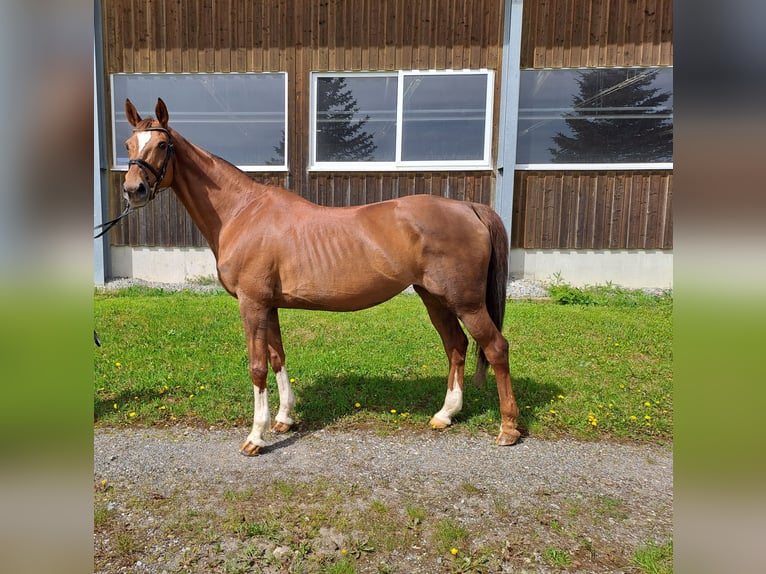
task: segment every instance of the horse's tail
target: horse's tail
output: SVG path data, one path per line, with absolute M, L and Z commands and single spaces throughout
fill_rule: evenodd
M 486 287 L 485 302 L 488 313 L 498 330 L 502 332 L 505 312 L 508 274 L 508 235 L 502 220 L 492 208 L 482 204 L 474 204 L 473 207 L 476 214 L 489 230 L 491 247 Z M 474 376 L 474 382 L 479 385 L 483 384 L 486 378 L 488 362 L 483 350 L 477 344 L 477 364 Z

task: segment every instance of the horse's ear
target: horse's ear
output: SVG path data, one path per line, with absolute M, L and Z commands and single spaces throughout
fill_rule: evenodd
M 163 128 L 167 128 L 167 124 L 169 119 L 169 116 L 167 108 L 164 102 L 160 97 L 158 99 L 155 110 L 155 114 L 156 118 Z
M 125 104 L 125 112 L 128 122 L 134 127 L 142 120 L 136 108 L 129 99 L 126 99 Z

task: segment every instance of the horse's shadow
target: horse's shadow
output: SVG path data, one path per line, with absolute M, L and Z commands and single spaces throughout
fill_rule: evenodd
M 300 421 L 298 428 L 302 430 L 315 430 L 337 424 L 347 418 L 353 420 L 354 415 L 361 410 L 378 415 L 390 415 L 394 409 L 396 416 L 421 415 L 429 418 L 442 407 L 447 388 L 446 377 L 419 377 L 408 379 L 393 379 L 381 376 L 363 376 L 342 375 L 338 376 L 321 376 L 297 391 L 300 401 L 297 412 Z M 528 377 L 513 378 L 513 389 L 519 408 L 519 430 L 525 435 L 528 428 L 547 408 L 551 400 L 564 391 L 557 384 L 540 382 Z M 499 400 L 494 376 L 490 375 L 483 387 L 474 386 L 467 372 L 464 388 L 463 409 L 453 418 L 453 424 L 459 425 L 475 417 L 494 420 L 499 424 Z

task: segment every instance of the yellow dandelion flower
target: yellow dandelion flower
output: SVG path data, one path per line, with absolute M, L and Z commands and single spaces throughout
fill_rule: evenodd
M 634 415 L 632 415 L 628 418 L 630 418 L 630 420 L 637 420 L 637 417 Z
M 161 410 L 166 410 L 166 406 L 164 405 L 162 405 L 158 407 L 160 411 Z
M 121 362 L 117 361 L 119 362 L 115 362 L 115 366 L 120 367 L 121 367 L 122 363 L 121 365 Z
M 549 412 L 551 414 L 555 414 L 553 415 L 557 414 L 557 411 L 553 409 L 550 409 Z
M 193 393 L 189 395 L 190 400 L 192 397 L 193 399 L 195 395 Z
M 129 415 L 129 417 L 134 417 L 136 416 L 136 412 L 130 412 Z
M 205 390 L 206 386 L 204 385 L 200 385 L 199 388 L 201 390 Z
M 566 398 L 565 397 L 563 394 L 559 394 L 558 393 L 557 398 L 562 399 Z
M 290 378 L 289 381 L 291 383 L 295 383 L 295 378 Z
M 644 407 L 645 406 L 649 407 L 653 405 L 652 404 L 650 401 L 645 401 L 644 403 Z
M 645 415 L 644 418 L 646 420 L 651 420 L 652 417 L 649 415 Z
M 113 406 L 114 409 L 117 409 L 118 408 L 118 404 L 116 403 L 114 403 Z
M 356 402 L 354 406 L 356 407 L 354 408 L 360 408 L 361 406 L 362 405 L 358 402 Z
M 453 547 L 450 551 L 453 556 L 458 554 L 458 549 Z
M 396 409 L 391 409 L 390 412 L 392 414 L 396 414 L 397 410 L 396 412 Z
M 348 549 L 344 548 L 342 549 L 341 550 L 341 554 L 343 555 L 347 554 L 347 550 Z

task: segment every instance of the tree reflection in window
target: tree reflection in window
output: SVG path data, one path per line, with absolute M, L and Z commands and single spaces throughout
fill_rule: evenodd
M 377 146 L 373 140 L 373 135 L 364 130 L 370 115 L 360 116 L 357 101 L 352 91 L 348 86 L 344 77 L 324 77 L 317 80 L 316 99 L 317 120 L 316 139 L 317 161 L 371 161 Z
M 659 71 L 655 69 L 646 70 L 599 69 L 579 72 L 576 80 L 580 91 L 572 97 L 573 110 L 562 115 L 570 133 L 559 132 L 551 138 L 557 147 L 548 147 L 553 163 L 607 162 L 612 163 L 635 162 L 671 162 L 673 142 L 672 104 L 668 104 L 673 94 L 660 89 L 655 83 Z

